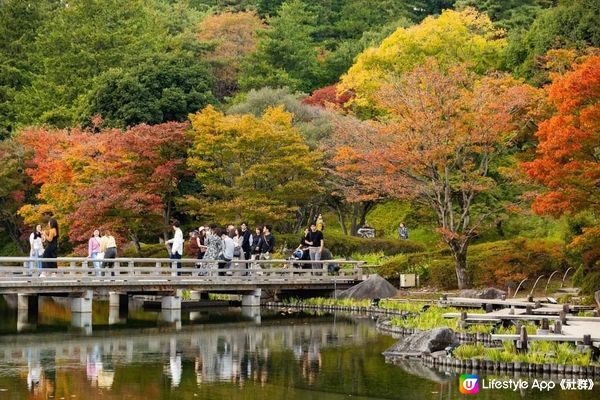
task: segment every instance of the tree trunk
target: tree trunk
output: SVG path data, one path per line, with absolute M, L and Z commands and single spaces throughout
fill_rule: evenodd
M 5 230 L 11 239 L 15 244 L 20 255 L 25 255 L 25 249 L 23 243 L 20 239 L 21 231 L 18 226 L 10 221 L 5 220 L 3 225 L 4 225 Z
M 358 206 L 358 204 L 356 203 L 352 203 L 351 212 L 352 217 L 351 218 L 351 234 L 352 236 L 356 236 L 358 228 L 358 218 L 356 210 Z
M 141 245 L 139 241 L 139 239 L 136 234 L 132 233 L 131 232 L 130 237 L 133 243 L 137 254 L 139 255 L 141 252 Z
M 164 209 L 163 217 L 164 225 L 165 227 L 169 227 L 171 223 L 170 219 L 171 217 L 171 201 L 167 201 L 166 206 Z M 163 230 L 163 240 L 166 241 L 168 240 L 168 232 L 167 230 Z
M 498 235 L 503 238 L 505 237 L 505 233 L 503 227 L 503 221 L 504 220 L 501 219 L 497 220 L 495 225 Z
M 344 213 L 340 205 L 336 205 L 335 208 L 338 218 L 338 220 L 344 235 L 348 235 L 348 232 L 345 219 Z
M 467 244 L 450 244 L 451 249 L 455 260 L 455 270 L 459 289 L 466 289 L 471 287 L 467 271 Z

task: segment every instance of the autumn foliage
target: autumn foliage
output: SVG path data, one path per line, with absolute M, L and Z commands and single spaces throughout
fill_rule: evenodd
M 500 208 L 496 203 L 495 209 L 484 203 L 480 197 L 483 192 L 492 193 L 498 185 L 498 178 L 492 173 L 493 163 L 509 149 L 512 138 L 529 110 L 536 97 L 536 91 L 507 76 L 493 75 L 482 78 L 468 71 L 465 65 L 452 66 L 447 72 L 433 59 L 386 84 L 374 95 L 379 104 L 392 112 L 390 118 L 373 129 L 342 129 L 335 132 L 345 144 L 337 148 L 338 171 L 355 179 L 366 190 L 393 198 L 414 200 L 431 208 L 437 215 L 439 231 L 450 248 L 456 260 L 456 272 L 460 288 L 469 286 L 466 270 L 466 249 L 485 218 Z
M 534 210 L 539 213 L 547 213 L 556 215 L 591 208 L 600 211 L 600 56 L 596 56 L 575 67 L 574 71 L 566 73 L 562 76 L 556 75 L 553 83 L 546 88 L 549 100 L 556 109 L 555 114 L 539 124 L 539 128 L 536 135 L 539 140 L 536 160 L 523 165 L 530 177 L 546 186 L 549 190 L 537 197 L 533 205 Z
M 24 205 L 19 212 L 25 217 L 25 223 L 36 224 L 42 212 L 53 212 L 62 224 L 68 226 L 68 239 L 75 244 L 85 242 L 93 229 L 110 229 L 120 241 L 131 240 L 139 242 L 139 235 L 158 234 L 166 229 L 179 179 L 185 174 L 185 163 L 186 123 L 168 123 L 154 126 L 140 125 L 125 131 L 110 129 L 97 132 L 79 129 L 63 130 L 32 129 L 23 131 L 17 139 L 34 152 L 27 173 L 40 188 L 38 199 L 43 206 Z

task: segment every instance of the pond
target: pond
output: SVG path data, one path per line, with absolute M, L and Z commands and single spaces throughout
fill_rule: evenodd
M 393 344 L 396 339 L 377 333 L 373 318 L 346 314 L 303 313 L 219 307 L 183 311 L 181 324 L 165 322 L 160 312 L 129 308 L 127 315 L 111 316 L 107 303 L 94 303 L 93 330 L 72 327 L 70 312 L 59 299 L 46 298 L 40 301 L 38 317 L 24 323 L 0 297 L 0 399 L 228 399 L 313 399 L 318 400 L 351 399 L 446 399 L 461 398 L 458 375 L 427 368 L 418 363 L 386 364 L 381 352 Z M 548 392 L 528 389 L 519 390 L 483 389 L 480 381 L 479 399 L 555 399 L 598 399 L 600 383 L 591 391 L 563 391 L 558 387 Z M 480 380 L 503 379 L 507 378 L 479 375 Z

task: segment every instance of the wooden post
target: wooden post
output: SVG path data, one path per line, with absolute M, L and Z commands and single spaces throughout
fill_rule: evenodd
M 554 327 L 554 333 L 557 334 L 562 334 L 562 324 L 560 320 L 556 321 L 555 320 Z
M 526 352 L 528 348 L 528 338 L 527 331 L 525 326 L 521 326 L 519 344 L 519 348 L 522 352 Z
M 589 334 L 585 334 L 587 335 L 583 335 L 583 345 L 586 346 L 590 347 L 592 346 L 591 335 Z
M 542 320 L 541 329 L 544 330 L 549 330 L 549 322 L 547 318 L 543 318 Z
M 564 310 L 559 312 L 559 319 L 562 324 L 563 325 L 567 325 L 567 323 L 566 314 Z
M 541 303 L 538 299 L 536 302 L 535 300 L 535 306 L 534 308 L 536 309 L 541 308 Z
M 461 311 L 459 325 L 462 329 L 466 328 L 467 312 L 465 311 Z
M 563 306 L 563 310 L 565 313 L 569 313 L 570 311 L 570 305 L 568 304 L 564 304 Z
M 531 305 L 527 305 L 526 308 L 526 312 L 524 313 L 528 315 L 532 314 L 532 307 Z
M 485 306 L 485 311 L 486 313 L 490 313 L 493 312 L 493 305 L 489 303 L 486 303 Z

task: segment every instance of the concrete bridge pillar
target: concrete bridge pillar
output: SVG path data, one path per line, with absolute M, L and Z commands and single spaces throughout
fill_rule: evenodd
M 242 307 L 241 310 L 241 314 L 245 317 L 253 320 L 255 324 L 260 325 L 261 323 L 261 311 L 260 307 Z
M 77 293 L 73 293 L 71 296 L 71 313 L 92 313 L 92 307 L 93 291 L 89 290 L 85 290 L 85 291 Z M 91 314 L 90 319 L 91 321 Z
M 38 295 L 32 294 L 17 294 L 17 331 L 20 332 L 24 330 L 30 329 L 35 327 L 37 323 L 38 309 Z
M 127 293 L 113 292 L 109 292 L 109 325 L 125 322 L 127 317 L 129 304 L 129 298 Z
M 38 305 L 38 294 L 17 294 L 17 306 L 18 310 L 22 310 L 30 312 L 37 313 Z
M 174 293 L 167 295 L 163 296 L 161 300 L 161 310 L 181 310 L 181 302 L 182 290 L 178 289 Z
M 80 328 L 87 336 L 92 334 L 92 312 L 72 312 L 71 323 L 72 327 Z
M 175 327 L 176 330 L 180 330 L 182 326 L 181 317 L 181 309 L 161 309 L 161 321 L 166 323 Z
M 260 301 L 262 293 L 262 289 L 257 289 L 252 292 L 251 293 L 242 295 L 242 306 L 245 307 L 259 307 L 260 305 Z

